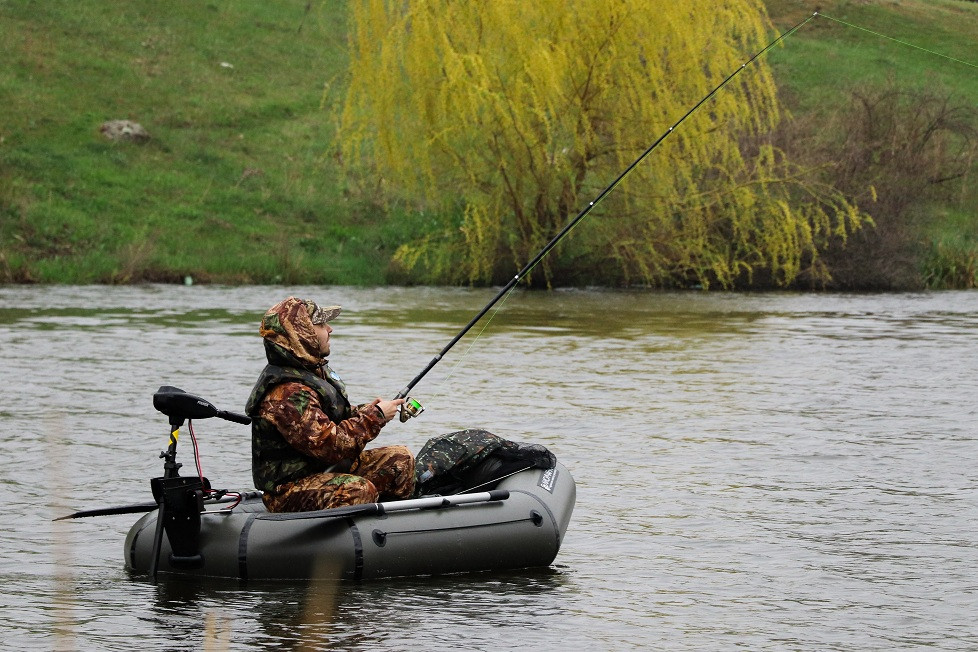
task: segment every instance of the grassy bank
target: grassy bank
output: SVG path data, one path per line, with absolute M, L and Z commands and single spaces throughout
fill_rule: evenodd
M 345 25 L 342 11 L 306 11 L 305 1 L 265 3 L 216 0 L 157 3 L 69 2 L 0 2 L 0 42 L 7 65 L 0 74 L 7 103 L 0 125 L 0 206 L 0 280 L 15 281 L 123 283 L 144 280 L 182 280 L 187 274 L 204 281 L 382 283 L 387 244 L 393 234 L 384 217 L 347 201 L 330 157 L 332 130 L 322 110 L 344 67 Z M 144 145 L 108 141 L 97 131 L 104 120 L 130 119 L 144 126 L 152 138 Z
M 6 64 L 0 71 L 4 110 L 0 115 L 0 282 L 121 283 L 145 281 L 263 283 L 386 284 L 387 264 L 408 216 L 391 215 L 358 199 L 339 177 L 327 111 L 342 86 L 346 29 L 343 3 L 259 2 L 175 0 L 166 3 L 58 2 L 0 0 L 0 49 Z M 768 57 L 795 117 L 813 124 L 828 123 L 853 87 L 890 80 L 907 85 L 941 85 L 978 106 L 978 75 L 971 69 L 825 19 L 813 21 Z M 820 2 L 824 14 L 972 62 L 978 37 L 978 4 L 955 0 L 904 0 L 897 2 Z M 978 192 L 964 185 L 953 197 L 915 207 L 915 236 L 925 275 L 950 278 L 941 256 L 958 270 L 974 259 L 978 224 Z M 143 125 L 152 137 L 144 144 L 107 141 L 98 126 L 111 119 L 130 119 Z M 773 19 L 781 29 L 804 19 L 816 2 L 767 0 Z M 949 285 L 967 284 L 967 270 L 954 281 Z
M 783 98 L 797 120 L 814 132 L 838 130 L 853 120 L 851 97 L 872 88 L 884 88 L 948 98 L 955 106 L 974 110 L 978 103 L 978 9 L 978 3 L 961 0 L 846 0 L 831 2 L 788 0 L 765 0 L 776 27 L 785 31 L 818 11 L 821 15 L 810 21 L 767 58 L 777 77 Z M 873 239 L 877 246 L 859 247 L 858 241 L 850 253 L 853 258 L 876 258 L 868 261 L 844 261 L 842 266 L 853 266 L 864 281 L 874 274 L 887 274 L 886 266 L 898 264 L 906 268 L 903 274 L 892 274 L 914 288 L 921 284 L 932 288 L 975 287 L 978 282 L 978 183 L 978 167 L 972 162 L 968 177 L 948 183 L 930 196 L 912 203 L 900 217 L 873 214 L 878 226 L 872 234 L 863 234 L 857 240 Z M 823 132 L 824 140 L 832 139 L 835 134 Z

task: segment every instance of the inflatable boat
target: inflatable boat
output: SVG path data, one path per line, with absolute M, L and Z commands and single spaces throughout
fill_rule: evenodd
M 559 463 L 551 469 L 528 469 L 500 481 L 492 491 L 448 496 L 435 496 L 310 512 L 268 513 L 258 495 L 252 494 L 231 510 L 218 503 L 200 512 L 199 537 L 194 554 L 173 550 L 167 535 L 156 552 L 153 548 L 159 510 L 144 515 L 129 531 L 125 544 L 125 566 L 135 573 L 168 573 L 248 579 L 361 579 L 510 569 L 551 565 L 557 555 L 575 504 L 575 482 L 566 468 Z
M 576 485 L 570 473 L 545 448 L 508 443 L 524 452 L 536 447 L 543 454 L 491 477 L 477 479 L 478 485 L 451 489 L 445 484 L 423 484 L 439 494 L 403 500 L 296 513 L 268 513 L 258 491 L 245 494 L 213 490 L 197 464 L 197 475 L 180 476 L 176 453 L 180 427 L 189 420 L 196 461 L 200 459 L 192 420 L 215 417 L 248 425 L 248 416 L 219 410 L 202 398 L 165 385 L 154 396 L 154 407 L 169 417 L 169 448 L 159 455 L 164 461 L 164 476 L 151 479 L 154 503 L 78 512 L 64 518 L 146 512 L 127 533 L 124 550 L 126 568 L 136 574 L 265 579 L 359 579 L 511 569 L 551 565 L 557 555 L 575 505 Z M 499 470 L 498 460 L 485 456 L 478 468 Z M 450 466 L 444 478 L 460 478 Z

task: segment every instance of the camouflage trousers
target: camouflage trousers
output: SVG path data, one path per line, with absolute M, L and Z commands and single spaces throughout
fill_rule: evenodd
M 366 504 L 384 500 L 408 498 L 413 494 L 415 464 L 413 456 L 405 446 L 387 446 L 363 451 L 353 464 L 349 473 L 317 473 L 295 481 L 279 485 L 274 495 L 264 494 L 263 501 L 270 512 L 293 512 L 325 509 L 347 505 Z

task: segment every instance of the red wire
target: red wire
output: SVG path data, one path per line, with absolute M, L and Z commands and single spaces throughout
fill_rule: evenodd
M 196 466 L 199 477 L 203 484 L 203 476 L 201 468 L 198 445 L 192 423 L 192 420 L 188 420 L 188 426 L 192 441 Z
M 188 427 L 191 437 L 194 453 L 195 461 L 197 472 L 202 484 L 204 479 L 201 467 L 198 445 L 192 423 L 192 420 L 188 420 Z M 225 495 L 236 496 L 237 500 L 231 505 L 222 509 L 232 510 L 242 501 L 242 494 L 237 492 L 225 492 Z M 209 488 L 204 491 L 209 494 L 219 493 L 215 490 Z
M 235 492 L 228 492 L 224 495 L 230 495 L 238 497 L 233 504 L 225 509 L 229 510 L 233 510 L 241 501 L 243 497 L 241 493 Z

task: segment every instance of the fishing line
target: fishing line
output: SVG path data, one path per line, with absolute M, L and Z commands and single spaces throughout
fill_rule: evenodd
M 816 12 L 773 40 L 743 63 L 701 99 L 650 145 L 580 212 L 510 280 L 488 304 L 429 362 L 427 366 L 398 393 L 394 398 L 405 398 L 410 391 L 476 323 L 504 298 L 508 296 L 522 279 L 575 227 L 640 164 L 679 126 L 747 67 L 773 47 L 815 18 Z M 491 314 L 489 322 L 496 315 L 501 305 Z M 455 366 L 461 363 L 463 356 Z M 485 325 L 479 335 L 485 330 Z
M 470 488 L 458 491 L 454 494 L 449 494 L 452 496 L 461 495 L 492 484 L 498 483 L 505 479 L 533 468 L 535 467 L 531 465 L 490 480 L 474 486 Z
M 502 303 L 516 288 L 518 283 L 538 265 L 547 254 L 587 216 L 608 195 L 674 131 L 687 119 L 752 63 L 817 17 L 822 17 L 846 26 L 977 69 L 978 65 L 962 60 L 831 17 L 816 11 L 773 40 L 743 63 L 701 99 L 649 146 L 582 210 L 502 288 L 496 296 L 430 361 L 426 367 L 399 392 L 395 398 L 405 398 L 409 392 L 478 321 L 492 310 L 492 314 L 442 382 L 447 381 L 459 366 L 485 331 L 491 321 L 502 307 Z
M 493 318 L 502 308 L 515 289 L 507 293 L 485 321 L 470 343 L 464 350 L 455 363 L 443 379 L 436 383 L 435 388 L 439 388 L 446 383 L 451 378 L 472 349 L 492 322 Z M 439 392 L 436 391 L 432 393 L 433 397 L 441 396 Z
M 869 33 L 881 38 L 887 39 L 908 47 L 920 50 L 927 53 L 975 68 L 978 68 L 978 64 L 976 64 L 949 56 L 890 36 L 838 19 L 834 18 L 823 13 L 815 12 L 817 16 L 839 23 L 848 27 Z

